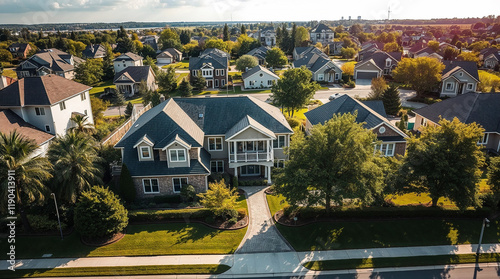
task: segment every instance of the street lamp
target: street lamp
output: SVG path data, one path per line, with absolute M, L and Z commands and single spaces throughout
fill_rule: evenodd
M 56 211 L 57 216 L 60 230 L 61 238 L 63 241 L 64 237 L 63 239 L 63 234 L 60 220 L 60 216 L 59 215 L 57 203 L 55 194 L 53 193 L 51 193 L 51 195 L 54 199 Z
M 490 221 L 486 218 L 483 219 L 483 220 L 481 232 L 477 249 L 476 254 L 478 257 L 480 253 L 480 249 L 483 236 L 485 226 L 489 227 L 489 225 Z

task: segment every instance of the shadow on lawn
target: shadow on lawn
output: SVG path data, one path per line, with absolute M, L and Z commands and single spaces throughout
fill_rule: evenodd
M 207 226 L 200 224 L 190 224 L 192 225 L 187 225 L 176 232 L 179 236 L 175 244 L 180 244 L 190 242 L 195 242 L 208 237 L 212 238 L 218 235 L 222 231 L 218 230 L 215 230 Z

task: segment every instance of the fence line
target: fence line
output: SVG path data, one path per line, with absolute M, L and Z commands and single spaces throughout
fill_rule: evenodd
M 152 107 L 152 103 L 150 103 L 138 111 L 135 104 L 133 107 L 132 112 L 130 117 L 128 120 L 118 127 L 111 133 L 101 141 L 101 144 L 104 145 L 108 144 L 109 145 L 113 145 L 117 143 L 128 131 L 132 126 L 132 125 L 141 115 Z

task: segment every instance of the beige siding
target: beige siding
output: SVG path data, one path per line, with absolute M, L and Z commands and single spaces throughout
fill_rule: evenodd
M 154 160 L 153 149 L 152 147 L 151 147 L 147 144 L 143 142 L 144 143 L 139 144 L 137 147 L 138 157 L 140 161 L 152 161 Z M 141 147 L 143 147 L 144 146 L 148 147 L 150 148 L 151 158 L 152 159 L 141 159 Z
M 269 139 L 269 137 L 254 129 L 250 127 L 236 136 L 231 139 L 234 140 L 243 140 L 247 139 L 251 140 L 258 139 Z
M 166 149 L 168 160 L 168 164 L 169 168 L 180 167 L 188 167 L 189 165 L 189 158 L 187 150 L 183 147 L 177 144 L 173 144 L 173 145 Z M 170 150 L 174 150 L 175 149 L 179 149 L 184 150 L 186 158 L 186 161 L 184 162 L 171 162 L 170 159 Z

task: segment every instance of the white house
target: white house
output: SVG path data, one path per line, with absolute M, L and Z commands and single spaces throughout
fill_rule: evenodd
M 168 64 L 180 62 L 182 59 L 182 52 L 174 48 L 169 48 L 157 55 L 157 64 Z
M 266 88 L 270 88 L 280 78 L 276 74 L 265 68 L 259 65 L 249 70 L 242 74 L 243 83 L 245 89 Z
M 121 55 L 120 56 L 113 60 L 115 73 L 118 73 L 130 66 L 143 66 L 143 58 L 140 56 L 130 52 L 128 52 Z
M 9 110 L 17 115 L 24 121 L 49 134 L 64 136 L 69 128 L 74 125 L 70 119 L 76 114 L 88 115 L 88 123 L 94 124 L 89 93 L 90 87 L 64 78 L 57 75 L 50 74 L 38 77 L 27 77 L 13 83 L 0 91 L 0 109 Z

